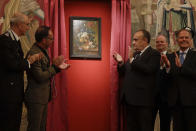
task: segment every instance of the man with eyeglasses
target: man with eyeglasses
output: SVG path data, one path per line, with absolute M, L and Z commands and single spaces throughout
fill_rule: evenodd
M 10 18 L 10 29 L 6 32 L 0 36 L 0 89 L 0 131 L 19 131 L 21 121 L 22 109 L 22 104 L 24 96 L 24 72 L 25 70 L 29 70 L 31 68 L 31 64 L 40 59 L 43 56 L 39 53 L 32 55 L 31 54 L 28 58 L 24 59 L 24 56 L 20 41 L 20 36 L 23 36 L 29 29 L 28 23 L 30 22 L 27 16 L 21 13 L 16 13 L 15 15 Z
M 62 70 L 67 69 L 71 66 L 68 64 L 64 62 L 66 62 L 63 57 L 64 56 L 59 56 L 55 58 L 54 59 L 51 65 L 50 63 L 50 59 L 48 55 L 47 49 L 50 47 L 53 42 L 53 34 L 50 28 L 46 26 L 42 26 L 37 29 L 37 30 L 35 34 L 36 43 L 34 44 L 28 53 L 27 56 L 42 52 L 44 54 L 42 59 L 36 62 L 31 65 L 32 67 L 27 73 L 28 83 L 27 88 L 25 92 L 25 100 L 27 108 L 28 125 L 27 130 L 30 131 L 46 131 L 47 110 L 48 103 L 51 99 L 52 95 L 52 89 L 56 85 L 50 85 L 52 84 L 53 76 L 61 71 Z
M 170 70 L 169 72 L 173 77 L 173 86 L 170 88 L 168 88 L 168 103 L 171 108 L 171 111 L 173 119 L 173 130 L 176 131 L 196 131 L 196 123 L 195 125 L 196 117 L 196 50 L 192 48 L 193 40 L 194 33 L 192 32 L 190 28 L 183 28 L 176 33 L 176 36 L 177 42 L 180 48 L 177 52 L 173 54 L 173 59 L 169 61 L 168 60 L 166 56 L 164 59 L 165 63 L 167 64 Z

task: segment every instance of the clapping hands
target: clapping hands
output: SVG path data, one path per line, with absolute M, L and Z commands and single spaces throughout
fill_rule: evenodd
M 38 54 L 34 54 L 29 56 L 28 57 L 27 59 L 30 64 L 32 64 L 36 61 L 38 61 L 43 57 L 43 53 L 36 53 Z
M 160 65 L 163 66 L 164 66 L 165 64 L 166 68 L 170 68 L 171 65 L 166 55 L 165 54 L 161 54 L 161 56 Z
M 66 61 L 65 59 L 64 62 L 58 66 L 58 68 L 63 69 L 68 69 L 70 66 L 70 64 L 65 63 Z
M 62 56 L 59 56 L 53 59 L 53 64 L 57 67 L 62 70 L 67 69 L 70 67 L 70 64 L 67 63 L 67 60 L 64 59 L 64 56 L 60 55 Z
M 182 65 L 180 62 L 179 56 L 178 56 L 176 52 L 175 53 L 175 63 L 177 67 L 181 67 Z
M 113 54 L 113 58 L 116 59 L 114 60 L 120 64 L 121 63 L 123 63 L 123 59 L 122 59 L 121 55 L 116 52 Z
M 133 52 L 134 52 L 132 48 L 129 46 L 128 45 L 128 49 L 129 53 L 128 51 L 128 56 L 130 60 L 133 58 Z

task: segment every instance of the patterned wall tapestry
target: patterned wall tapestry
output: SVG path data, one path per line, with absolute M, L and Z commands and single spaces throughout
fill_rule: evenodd
M 31 20 L 30 29 L 26 34 L 26 35 L 21 38 L 22 46 L 24 52 L 26 55 L 26 53 L 30 48 L 35 41 L 34 35 L 35 31 L 39 25 L 40 21 L 43 21 L 44 17 L 44 13 L 40 6 L 41 4 L 40 5 L 41 0 L 40 1 L 36 0 L 0 0 L 0 33 L 4 33 L 10 26 L 9 23 L 10 17 L 16 12 L 20 12 L 24 13 L 29 16 L 30 20 Z
M 132 32 L 133 33 L 137 30 L 142 28 L 146 29 L 151 32 L 152 38 L 152 46 L 154 47 L 156 34 L 157 35 L 159 32 L 163 32 L 167 34 L 169 39 L 170 47 L 171 50 L 176 50 L 178 47 L 175 41 L 175 32 L 183 27 L 187 26 L 192 28 L 195 32 L 196 28 L 196 8 L 195 10 L 196 5 L 196 1 L 194 0 L 131 0 L 131 4 Z M 194 47 L 195 45 L 196 43 L 194 43 Z

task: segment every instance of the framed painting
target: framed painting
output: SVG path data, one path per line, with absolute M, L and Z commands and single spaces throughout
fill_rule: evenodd
M 70 58 L 93 59 L 101 59 L 101 18 L 91 17 L 77 17 L 74 16 L 70 17 Z

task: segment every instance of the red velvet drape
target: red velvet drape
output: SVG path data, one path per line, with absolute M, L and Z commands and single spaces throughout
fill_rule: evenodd
M 111 131 L 118 131 L 123 129 L 121 125 L 121 119 L 119 103 L 119 97 L 118 74 L 116 68 L 116 63 L 113 59 L 113 52 L 119 52 L 123 57 L 125 61 L 127 58 L 127 48 L 130 44 L 131 36 L 131 29 L 130 6 L 130 0 L 112 0 L 112 21 L 111 44 L 110 66 L 111 86 Z M 45 25 L 51 26 L 54 33 L 54 44 L 50 50 L 51 57 L 54 57 L 58 55 L 66 55 L 66 38 L 65 29 L 64 0 L 43 0 L 45 16 Z M 67 97 L 66 90 L 67 88 L 62 85 L 64 85 L 63 81 L 66 79 L 63 71 L 62 73 L 56 76 L 56 82 L 57 96 L 49 105 L 48 112 L 47 131 L 67 131 L 68 127 L 67 118 Z
M 51 58 L 53 58 L 59 55 L 64 55 L 66 58 L 66 38 L 65 21 L 64 2 L 64 0 L 43 0 L 43 7 L 45 15 L 45 17 L 44 21 L 45 25 L 50 26 L 54 34 L 54 43 L 52 47 L 51 47 L 49 51 Z M 64 83 L 66 78 L 65 75 L 65 71 L 61 71 L 61 73 L 55 76 L 56 90 L 56 91 L 53 90 L 55 94 L 53 95 L 57 96 L 49 103 L 48 108 L 47 131 L 67 131 L 68 126 L 67 121 L 67 88 L 66 88 Z
M 130 4 L 130 0 L 112 0 L 112 19 L 111 38 L 111 46 L 110 53 L 111 51 L 110 60 L 110 68 L 111 88 L 111 131 L 123 131 L 122 114 L 122 107 L 120 107 L 119 100 L 119 84 L 117 68 L 115 60 L 114 61 L 113 56 L 114 52 L 118 52 L 123 58 L 126 62 L 128 55 L 128 45 L 130 45 L 131 37 L 131 23 Z

